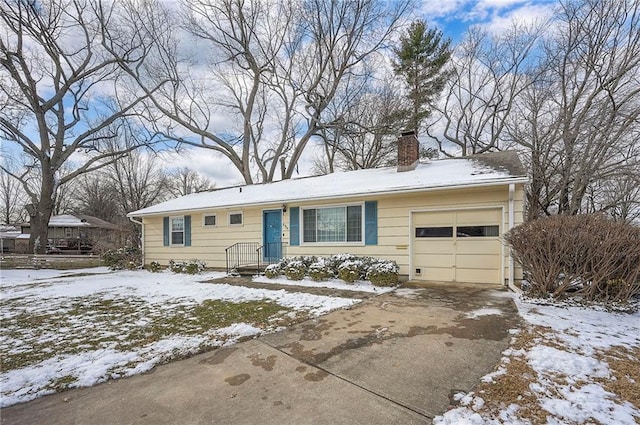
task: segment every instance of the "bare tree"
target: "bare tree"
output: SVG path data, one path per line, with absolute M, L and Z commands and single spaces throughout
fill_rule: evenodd
M 337 121 L 334 127 L 323 129 L 322 136 L 324 144 L 323 157 L 316 160 L 316 171 L 320 173 L 325 172 L 332 172 L 336 169 L 351 170 L 373 168 L 395 164 L 397 147 L 396 142 L 397 136 L 404 127 L 404 120 L 400 119 L 399 115 L 406 111 L 407 103 L 396 86 L 388 79 L 378 87 L 369 87 L 361 92 L 356 98 L 349 101 L 351 106 L 345 110 L 341 110 L 341 121 Z
M 109 175 L 109 166 L 98 171 L 86 174 L 78 178 L 76 188 L 74 195 L 77 212 L 96 217 L 115 224 L 125 222 L 125 215 L 130 211 L 122 211 L 120 202 L 119 201 L 120 195 L 114 183 Z
M 552 88 L 556 96 L 552 97 L 553 103 L 548 107 L 556 113 L 553 128 L 557 131 L 553 141 L 561 159 L 554 164 L 558 178 L 557 185 L 557 212 L 563 214 L 575 214 L 581 211 L 586 193 L 595 181 L 606 179 L 622 172 L 638 173 L 640 161 L 636 138 L 640 131 L 640 5 L 637 1 L 615 0 L 588 0 L 579 2 L 569 1 L 562 3 L 557 17 L 559 30 L 545 48 L 546 60 L 542 78 L 554 82 Z
M 177 197 L 213 189 L 216 186 L 209 179 L 201 175 L 197 172 L 187 167 L 182 167 L 175 170 L 168 175 L 167 189 L 173 196 Z
M 125 157 L 120 158 L 111 164 L 106 171 L 110 180 L 118 195 L 122 217 L 125 217 L 128 212 L 135 211 L 165 200 L 168 194 L 168 176 L 160 164 L 160 160 L 154 153 L 135 150 Z M 129 222 L 133 238 L 132 242 L 140 247 L 141 230 L 140 226 Z
M 0 208 L 0 223 L 9 224 L 26 221 L 26 213 L 24 206 L 26 200 L 22 186 L 19 181 L 14 178 L 8 173 L 0 169 L 0 197 L 1 201 Z
M 157 128 L 184 144 L 211 149 L 227 157 L 250 185 L 254 180 L 273 181 L 282 168 L 282 178 L 291 178 L 304 149 L 311 139 L 333 125 L 336 115 L 327 109 L 340 89 L 358 79 L 366 78 L 366 63 L 383 47 L 407 9 L 407 1 L 387 2 L 376 0 L 343 1 L 339 0 L 318 0 L 285 2 L 262 0 L 247 2 L 236 0 L 206 1 L 183 2 L 186 18 L 185 29 L 199 39 L 204 50 L 209 49 L 211 59 L 206 69 L 191 67 L 192 72 L 201 73 L 183 78 L 180 85 L 169 87 L 153 96 L 155 107 L 180 128 Z M 229 116 L 224 129 L 214 125 L 219 116 Z M 180 62 L 175 62 L 171 73 L 181 73 Z M 214 88 L 202 87 L 205 78 L 214 84 Z M 179 132 L 185 130 L 197 136 L 189 137 Z
M 512 145 L 505 130 L 514 107 L 515 100 L 531 81 L 528 72 L 535 63 L 531 56 L 539 36 L 540 25 L 529 25 L 513 23 L 509 30 L 500 35 L 493 35 L 478 27 L 470 28 L 464 40 L 455 49 L 450 61 L 452 66 L 451 77 L 441 102 L 435 106 L 436 113 L 427 125 L 427 134 L 437 142 L 442 153 L 447 156 L 467 155 L 505 148 Z
M 0 167 L 22 183 L 29 197 L 32 233 L 30 247 L 44 253 L 48 221 L 54 209 L 58 188 L 82 174 L 102 167 L 137 147 L 131 144 L 121 151 L 104 151 L 103 143 L 115 137 L 122 121 L 134 115 L 134 109 L 167 80 L 149 72 L 147 66 L 162 35 L 159 31 L 163 18 L 161 6 L 150 0 L 104 2 L 97 0 L 47 0 L 43 1 L 5 1 L 0 4 L 0 99 L 0 138 L 18 146 L 16 150 L 29 157 L 31 164 L 19 173 Z M 82 158 L 73 170 L 61 177 L 60 170 L 77 153 L 74 159 Z M 142 82 L 149 86 L 141 95 L 135 85 Z M 34 185 L 34 174 L 39 176 Z

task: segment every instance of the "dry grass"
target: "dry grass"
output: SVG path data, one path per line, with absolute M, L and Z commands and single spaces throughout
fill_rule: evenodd
M 538 382 L 537 373 L 533 370 L 524 357 L 516 354 L 508 356 L 508 360 L 501 365 L 507 372 L 494 378 L 493 382 L 483 383 L 476 387 L 475 394 L 483 399 L 485 403 L 483 407 L 477 410 L 482 416 L 497 418 L 501 412 L 513 404 L 519 405 L 517 416 L 524 421 L 529 421 L 534 424 L 545 423 L 550 413 L 542 408 L 538 394 L 531 390 L 530 384 Z M 598 355 L 598 359 L 607 363 L 615 379 L 593 379 L 596 383 L 600 384 L 605 390 L 616 395 L 619 400 L 631 402 L 636 407 L 640 407 L 640 369 L 638 365 L 640 357 L 640 348 L 628 349 L 624 347 L 615 347 Z M 513 340 L 511 346 L 512 350 L 520 350 L 527 351 L 537 345 L 542 344 L 562 350 L 567 350 L 560 341 L 556 339 L 551 329 L 538 326 L 533 326 L 522 330 Z M 558 387 L 567 385 L 567 377 L 560 375 L 544 376 L 555 383 L 555 387 L 547 387 L 547 391 L 555 392 Z M 587 382 L 573 382 L 576 387 L 581 386 Z M 600 424 L 597 420 L 591 418 L 589 423 Z M 556 392 L 555 397 L 562 398 L 560 394 Z
M 639 365 L 640 355 L 640 348 L 629 349 L 624 347 L 613 347 L 613 348 L 599 355 L 597 359 L 607 362 L 612 374 L 616 379 L 601 379 L 597 380 L 606 390 L 615 394 L 634 405 L 636 408 L 640 408 L 640 369 Z

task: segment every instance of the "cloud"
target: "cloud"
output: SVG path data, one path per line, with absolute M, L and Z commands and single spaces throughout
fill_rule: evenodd
M 507 13 L 502 15 L 498 14 L 494 14 L 490 21 L 483 24 L 489 32 L 496 34 L 500 34 L 512 26 L 514 22 L 521 24 L 532 24 L 542 22 L 549 18 L 549 17 L 553 11 L 553 4 L 528 4 L 511 10 Z

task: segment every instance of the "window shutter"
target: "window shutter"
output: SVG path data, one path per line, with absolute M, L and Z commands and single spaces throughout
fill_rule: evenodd
M 299 240 L 299 207 L 289 207 L 290 215 L 290 221 L 289 225 L 290 235 L 290 246 L 296 246 L 300 245 Z
M 189 215 L 185 215 L 184 218 L 184 246 L 191 246 L 191 216 Z
M 165 246 L 169 246 L 170 244 L 170 234 L 169 221 L 169 217 L 163 217 L 163 245 Z
M 377 245 L 377 241 L 378 237 L 377 232 L 377 201 L 366 201 L 365 204 L 365 245 Z

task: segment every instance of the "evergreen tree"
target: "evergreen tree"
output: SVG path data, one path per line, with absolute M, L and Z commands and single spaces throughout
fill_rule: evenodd
M 444 68 L 451 56 L 450 39 L 443 39 L 443 33 L 436 29 L 429 29 L 425 21 L 417 20 L 411 24 L 405 35 L 401 36 L 399 47 L 394 49 L 395 57 L 393 65 L 395 74 L 403 79 L 408 91 L 408 99 L 410 104 L 406 113 L 406 128 L 418 132 L 422 122 L 431 112 L 429 107 L 434 99 L 442 90 L 450 74 Z

